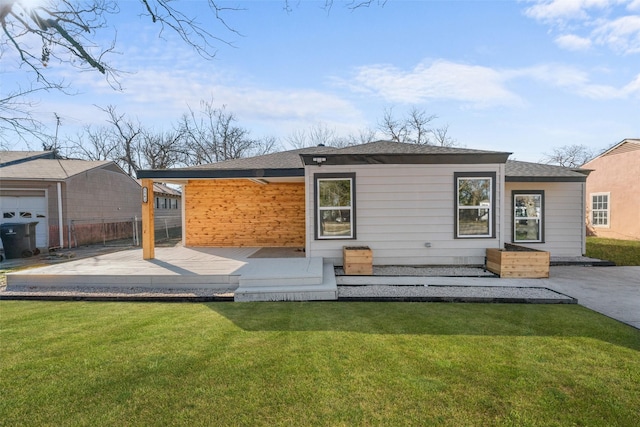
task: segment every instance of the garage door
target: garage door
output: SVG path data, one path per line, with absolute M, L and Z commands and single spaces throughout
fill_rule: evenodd
M 2 223 L 20 223 L 39 222 L 36 226 L 36 246 L 39 248 L 48 248 L 48 229 L 47 206 L 47 200 L 42 190 L 42 196 L 0 196 L 0 205 L 2 213 Z

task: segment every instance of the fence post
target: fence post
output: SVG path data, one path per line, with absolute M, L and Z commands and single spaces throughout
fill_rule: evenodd
M 133 244 L 134 246 L 138 246 L 139 244 L 138 229 L 137 224 L 137 216 L 134 216 L 133 221 Z

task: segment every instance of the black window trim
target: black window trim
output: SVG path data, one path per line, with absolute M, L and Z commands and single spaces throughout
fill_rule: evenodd
M 454 201 L 453 205 L 454 211 L 454 227 L 453 231 L 454 239 L 459 239 L 463 240 L 470 239 L 496 239 L 496 183 L 497 173 L 493 171 L 486 171 L 484 172 L 454 172 L 453 189 Z M 466 235 L 458 236 L 458 213 L 459 209 L 458 205 L 459 201 L 458 186 L 458 178 L 491 178 L 491 201 L 490 212 L 491 210 L 489 229 L 490 227 L 490 235 L 486 236 Z
M 512 225 L 511 230 L 512 234 L 511 239 L 512 243 L 516 244 L 520 243 L 527 244 L 544 244 L 546 235 L 545 231 L 546 223 L 546 203 L 544 190 L 512 190 L 511 205 L 512 212 L 511 213 Z M 516 219 L 515 214 L 515 199 L 516 195 L 541 195 L 541 219 L 542 223 L 540 228 L 540 241 L 516 241 L 515 237 L 515 223 Z
M 352 172 L 348 173 L 314 173 L 314 187 L 313 191 L 314 205 L 314 230 L 315 240 L 329 241 L 334 240 L 357 240 L 356 215 L 356 174 Z M 329 238 L 320 236 L 319 233 L 320 230 L 318 222 L 319 211 L 318 200 L 318 181 L 325 179 L 340 179 L 338 178 L 351 179 L 351 214 L 352 236 L 348 237 L 335 237 Z

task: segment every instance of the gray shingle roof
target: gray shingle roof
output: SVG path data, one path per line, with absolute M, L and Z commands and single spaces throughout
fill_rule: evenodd
M 313 164 L 313 156 L 320 155 L 327 158 L 327 164 L 375 164 L 384 163 L 397 164 L 422 163 L 426 164 L 433 163 L 465 164 L 474 163 L 503 163 L 510 153 L 504 152 L 400 143 L 389 141 L 377 141 L 369 143 L 341 148 L 320 146 L 286 151 L 248 158 L 236 159 L 210 164 L 178 169 L 139 171 L 138 177 L 159 179 L 166 178 L 186 179 L 193 178 L 218 178 L 225 177 L 232 178 L 269 176 L 263 173 L 268 170 L 272 171 L 274 176 L 302 176 L 304 166 L 301 155 L 308 164 Z M 583 181 L 586 177 L 586 173 L 580 173 L 573 170 L 557 166 L 514 161 L 507 161 L 506 166 L 507 181 Z
M 37 159 L 33 160 L 1 167 L 0 170 L 0 179 L 41 180 L 46 180 L 61 181 L 78 174 L 95 168 L 102 167 L 114 163 L 110 161 L 61 160 L 47 159 Z
M 370 155 L 374 154 L 387 155 L 411 155 L 448 154 L 494 154 L 503 152 L 490 151 L 453 147 L 446 147 L 408 143 L 402 143 L 391 141 L 385 141 L 383 140 L 337 149 L 330 154 L 343 155 Z
M 6 165 L 28 161 L 29 159 L 42 158 L 46 158 L 53 159 L 55 154 L 51 151 L 0 151 L 0 167 Z
M 299 154 L 311 154 L 331 152 L 337 150 L 333 147 L 317 146 L 274 153 L 253 157 L 228 160 L 216 163 L 195 166 L 188 168 L 182 170 L 215 169 L 234 169 L 238 170 L 243 169 L 286 169 L 303 168 L 304 166 Z
M 511 160 L 507 160 L 505 168 L 506 177 L 508 181 L 552 181 L 556 180 L 563 181 L 585 181 L 589 171 L 584 169 L 574 169 L 553 165 L 526 162 Z

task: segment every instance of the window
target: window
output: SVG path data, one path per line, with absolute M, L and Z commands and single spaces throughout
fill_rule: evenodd
M 355 174 L 315 174 L 316 186 L 316 239 L 351 239 L 355 238 Z
M 495 188 L 495 180 L 496 174 L 492 172 L 485 173 L 454 173 L 456 191 L 455 238 L 474 238 L 495 237 L 494 225 L 495 219 L 495 202 L 494 198 Z
M 513 191 L 513 242 L 544 242 L 543 231 L 543 217 L 544 213 L 543 204 L 544 191 Z
M 4 212 L 3 213 L 3 218 L 6 219 L 14 218 L 16 214 L 15 212 L 6 211 Z
M 592 193 L 591 196 L 592 205 L 591 208 L 591 222 L 593 226 L 598 227 L 609 227 L 609 218 L 610 214 L 609 205 L 610 207 L 609 197 L 610 193 Z

